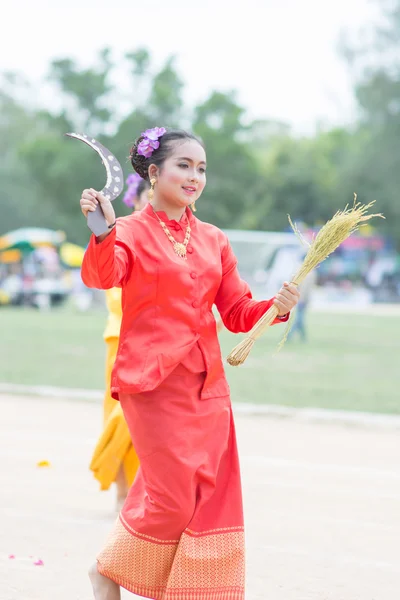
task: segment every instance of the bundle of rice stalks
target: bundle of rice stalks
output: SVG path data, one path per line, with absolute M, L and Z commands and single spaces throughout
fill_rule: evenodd
M 302 265 L 293 278 L 292 283 L 298 285 L 305 279 L 307 275 L 332 253 L 335 249 L 364 223 L 375 217 L 384 218 L 382 214 L 367 214 L 368 210 L 374 205 L 375 201 L 365 205 L 356 202 L 357 198 L 355 193 L 353 207 L 348 209 L 348 204 L 343 211 L 338 211 L 321 229 L 311 243 Z M 244 363 L 250 352 L 255 342 L 274 321 L 278 314 L 278 309 L 273 305 L 256 324 L 245 339 L 234 348 L 227 358 L 227 362 L 233 366 L 238 366 Z M 301 237 L 300 233 L 289 218 L 290 223 L 295 233 Z

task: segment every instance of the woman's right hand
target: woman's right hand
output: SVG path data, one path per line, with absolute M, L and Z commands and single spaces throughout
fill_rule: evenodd
M 89 212 L 93 212 L 96 210 L 96 206 L 100 203 L 101 208 L 107 223 L 107 225 L 111 225 L 115 223 L 116 218 L 114 209 L 111 202 L 104 197 L 101 193 L 97 191 L 92 188 L 83 190 L 80 202 L 81 209 L 83 214 L 87 218 Z

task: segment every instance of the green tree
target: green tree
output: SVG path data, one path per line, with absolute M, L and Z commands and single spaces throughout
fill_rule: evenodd
M 89 130 L 94 135 L 97 131 L 101 131 L 103 125 L 111 119 L 113 113 L 106 105 L 108 96 L 111 90 L 111 86 L 108 80 L 112 68 L 111 53 L 109 49 L 105 48 L 98 54 L 98 67 L 80 69 L 74 60 L 68 58 L 52 61 L 48 79 L 62 91 L 66 98 L 68 104 L 73 104 L 65 110 L 70 114 L 70 118 L 80 129 Z
M 1 158 L 0 165 L 0 200 L 2 215 L 0 222 L 0 235 L 10 230 L 29 225 L 32 221 L 32 215 L 36 216 L 38 226 L 46 222 L 46 212 L 39 201 L 39 190 L 35 180 L 24 162 L 21 158 L 18 151 L 18 144 L 29 136 L 34 137 L 37 125 L 35 115 L 13 97 L 15 84 L 23 88 L 29 93 L 33 93 L 18 77 L 9 74 L 2 83 L 4 91 L 0 92 L 0 154 Z
M 176 71 L 174 65 L 174 58 L 170 57 L 160 71 L 155 76 L 153 80 L 147 108 L 149 117 L 151 117 L 156 125 L 158 123 L 166 124 L 171 127 L 176 127 L 180 125 L 182 121 L 182 105 L 183 107 L 182 94 L 183 84 Z
M 59 92 L 60 106 L 58 112 L 35 108 L 23 100 L 34 96 L 34 90 L 27 88 L 18 77 L 11 78 L 0 99 L 0 146 L 6 157 L 0 167 L 0 182 L 2 186 L 2 204 L 6 204 L 6 230 L 11 225 L 42 225 L 64 230 L 71 241 L 85 243 L 89 237 L 86 224 L 79 211 L 78 200 L 82 189 L 89 187 L 102 188 L 105 180 L 104 170 L 98 157 L 84 145 L 63 136 L 67 131 L 82 131 L 96 137 L 116 155 L 123 167 L 126 176 L 130 171 L 129 148 L 143 129 L 157 125 L 191 127 L 205 142 L 208 162 L 207 186 L 199 205 L 199 217 L 224 228 L 278 230 L 287 228 L 287 212 L 295 219 L 313 224 L 317 220 L 324 220 L 345 203 L 351 201 L 353 192 L 363 188 L 358 179 L 357 162 L 364 147 L 370 149 L 372 161 L 374 151 L 372 128 L 366 123 L 356 132 L 339 129 L 319 133 L 311 138 L 295 138 L 284 123 L 261 121 L 245 124 L 245 109 L 237 103 L 234 93 L 211 92 L 208 98 L 190 112 L 182 101 L 183 85 L 171 56 L 159 70 L 153 71 L 149 51 L 140 48 L 125 55 L 125 63 L 128 71 L 123 90 L 111 83 L 114 65 L 108 48 L 100 52 L 94 66 L 81 67 L 67 57 L 50 64 L 50 79 Z M 127 210 L 119 199 L 116 203 L 117 214 L 127 214 Z M 34 208 L 27 217 L 24 205 Z M 16 204 L 14 198 L 24 198 L 23 209 L 20 200 Z
M 204 142 L 207 150 L 207 158 L 209 165 L 207 173 L 207 186 L 201 201 L 200 217 L 222 227 L 239 228 L 253 228 L 257 225 L 256 216 L 252 208 L 259 202 L 265 202 L 265 183 L 250 148 L 243 139 L 247 129 L 243 124 L 244 109 L 235 102 L 234 94 L 226 94 L 219 92 L 213 92 L 207 100 L 196 108 L 193 129 Z
M 87 240 L 87 227 L 80 214 L 78 200 L 82 189 L 89 187 L 102 188 L 105 181 L 105 172 L 97 156 L 82 144 L 64 137 L 65 132 L 82 131 L 95 136 L 115 154 L 120 161 L 126 175 L 131 169 L 128 158 L 130 146 L 143 129 L 153 126 L 156 122 L 172 126 L 179 125 L 182 104 L 181 93 L 183 85 L 174 68 L 174 60 L 170 58 L 153 76 L 150 69 L 150 54 L 143 48 L 125 55 L 131 77 L 132 97 L 127 97 L 109 82 L 113 67 L 110 51 L 106 48 L 100 52 L 95 67 L 82 68 L 69 58 L 60 59 L 51 63 L 49 79 L 61 93 L 61 108 L 58 113 L 42 110 L 36 111 L 34 133 L 28 136 L 21 136 L 18 146 L 18 152 L 30 177 L 36 181 L 36 202 L 46 209 L 46 216 L 52 227 L 65 230 L 71 241 L 80 242 Z M 129 108 L 124 114 L 113 108 L 113 97 L 126 101 Z M 118 200 L 116 206 L 117 214 L 126 214 L 127 210 Z
M 351 159 L 348 169 L 360 198 L 365 201 L 377 198 L 377 208 L 383 212 L 387 220 L 380 226 L 384 231 L 391 233 L 400 246 L 400 204 L 399 200 L 400 178 L 400 0 L 379 0 L 382 16 L 371 35 L 362 37 L 368 42 L 361 46 L 357 46 L 348 41 L 343 45 L 342 52 L 356 81 L 355 94 L 360 110 L 360 126 L 357 135 L 361 143 Z
M 267 202 L 257 207 L 258 221 L 262 229 L 281 230 L 288 228 L 288 214 L 296 221 L 305 223 L 311 226 L 327 220 L 339 208 L 352 199 L 352 194 L 345 190 L 341 182 L 341 174 L 352 147 L 352 135 L 342 128 L 320 133 L 313 138 L 297 138 L 286 135 L 274 136 L 265 148 L 259 148 L 258 153 L 261 168 L 267 183 L 266 191 L 268 198 Z

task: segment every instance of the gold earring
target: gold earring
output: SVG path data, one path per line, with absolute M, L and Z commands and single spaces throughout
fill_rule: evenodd
M 154 188 L 156 181 L 156 179 L 155 178 L 151 178 L 150 181 L 150 186 L 151 186 L 148 192 L 148 199 L 150 203 L 153 199 L 154 195 Z
M 194 201 L 191 205 L 191 208 L 193 212 L 196 212 L 197 211 L 196 206 Z

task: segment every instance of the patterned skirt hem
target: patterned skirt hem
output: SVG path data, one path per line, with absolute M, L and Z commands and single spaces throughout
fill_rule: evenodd
M 149 588 L 132 582 L 123 577 L 120 577 L 114 573 L 109 573 L 101 564 L 98 560 L 97 564 L 99 573 L 115 582 L 118 585 L 130 592 L 137 595 L 150 600 L 244 600 L 244 589 L 240 587 L 236 588 L 224 588 L 204 589 L 182 588 L 175 589 L 157 588 Z
M 150 600 L 163 600 L 165 593 L 165 588 L 161 589 L 150 589 L 141 585 L 137 585 L 123 577 L 118 575 L 114 573 L 110 573 L 107 569 L 103 568 L 101 564 L 98 559 L 97 563 L 97 567 L 100 574 L 108 578 L 131 593 L 141 596 Z

